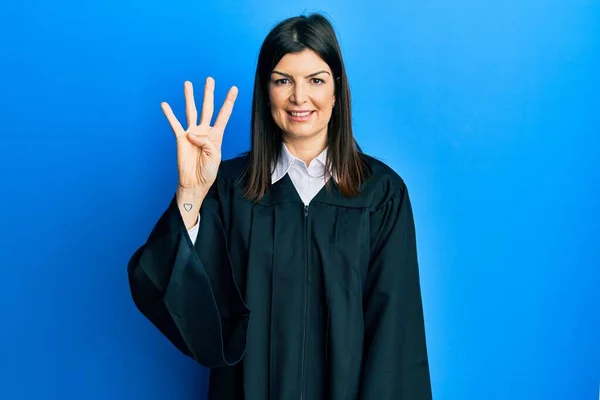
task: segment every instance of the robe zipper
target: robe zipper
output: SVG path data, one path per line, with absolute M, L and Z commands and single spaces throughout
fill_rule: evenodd
M 305 361 L 305 355 L 306 337 L 308 314 L 308 292 L 309 270 L 309 235 L 308 222 L 309 206 L 304 204 L 304 210 L 305 252 L 305 287 L 304 310 L 303 333 L 302 353 L 301 368 L 300 395 L 300 400 L 303 400 L 304 389 Z

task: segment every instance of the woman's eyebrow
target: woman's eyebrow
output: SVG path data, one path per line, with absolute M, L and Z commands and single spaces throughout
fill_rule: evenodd
M 323 70 L 316 72 L 309 75 L 304 78 L 309 78 L 313 77 L 322 73 L 331 74 L 327 71 Z M 292 78 L 293 77 L 289 74 L 284 73 L 279 71 L 274 70 L 272 73 L 277 74 L 290 78 Z

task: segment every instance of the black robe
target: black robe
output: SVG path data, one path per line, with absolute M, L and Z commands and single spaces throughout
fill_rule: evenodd
M 136 306 L 179 350 L 210 369 L 209 400 L 355 400 L 423 400 L 432 399 L 412 210 L 404 181 L 386 165 L 363 154 L 372 171 L 372 176 L 363 186 L 360 197 L 345 199 L 332 179 L 305 208 L 288 174 L 272 186 L 259 203 L 254 204 L 242 198 L 242 186 L 236 181 L 246 161 L 244 156 L 221 162 L 218 176 L 201 208 L 201 220 L 195 247 L 188 235 L 174 196 L 142 247 L 133 254 L 128 266 L 130 289 Z

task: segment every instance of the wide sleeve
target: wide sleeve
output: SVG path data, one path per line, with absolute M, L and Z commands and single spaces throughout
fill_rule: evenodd
M 372 253 L 367 278 L 363 290 L 365 337 L 361 379 L 360 400 L 430 400 L 432 396 L 424 322 L 414 224 L 412 210 L 407 189 L 404 185 L 385 204 L 371 214 L 371 233 Z
M 139 311 L 181 351 L 208 368 L 232 365 L 242 360 L 246 347 L 246 336 L 250 312 L 243 300 L 234 278 L 227 248 L 226 238 L 221 220 L 217 181 L 209 194 L 204 200 L 200 213 L 202 221 L 198 228 L 198 246 L 195 248 L 187 231 L 180 213 L 175 196 L 154 227 L 145 244 L 135 251 L 128 264 L 129 285 L 133 300 Z

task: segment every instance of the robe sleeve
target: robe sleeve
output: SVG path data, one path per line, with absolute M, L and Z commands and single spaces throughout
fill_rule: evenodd
M 430 400 L 432 397 L 419 276 L 415 232 L 412 210 L 407 189 L 404 185 L 385 204 L 371 214 L 371 232 L 372 254 L 367 277 L 363 290 L 363 304 L 365 337 L 361 376 L 360 400 Z
M 140 312 L 172 343 L 182 352 L 209 368 L 232 365 L 242 360 L 246 347 L 246 335 L 250 313 L 235 282 L 229 257 L 220 211 L 218 180 L 214 183 L 208 196 L 204 199 L 200 213 L 202 220 L 198 230 L 197 246 L 193 245 L 180 213 L 175 196 L 154 227 L 145 244 L 135 251 L 128 263 L 128 276 L 130 289 L 133 300 Z

